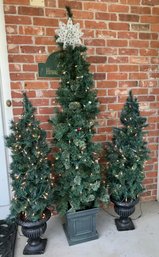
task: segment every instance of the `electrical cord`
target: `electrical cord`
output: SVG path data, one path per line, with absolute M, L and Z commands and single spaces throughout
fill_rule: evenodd
M 139 206 L 140 210 L 140 214 L 136 217 L 130 219 L 135 220 L 136 220 L 142 217 L 143 213 L 141 205 L 141 201 L 139 205 L 140 207 Z M 111 213 L 105 209 L 103 209 L 105 213 L 106 212 L 109 216 L 111 216 L 115 218 L 119 218 L 120 217 Z

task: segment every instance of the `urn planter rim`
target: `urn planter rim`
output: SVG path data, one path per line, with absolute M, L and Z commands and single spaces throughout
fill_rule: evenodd
M 43 212 L 45 215 L 45 217 L 36 221 L 29 221 L 25 220 L 27 221 L 21 219 L 20 216 L 19 214 L 19 217 L 17 219 L 17 223 L 22 226 L 27 227 L 34 226 L 38 226 L 40 224 L 44 223 L 51 217 L 51 213 L 49 209 L 46 208 Z
M 114 199 L 112 198 L 114 197 L 110 197 L 111 201 L 115 204 L 122 207 L 123 206 L 128 207 L 134 205 L 135 205 L 139 202 L 139 198 L 133 199 L 127 202 L 123 201 L 120 202 L 118 199 L 118 201 Z

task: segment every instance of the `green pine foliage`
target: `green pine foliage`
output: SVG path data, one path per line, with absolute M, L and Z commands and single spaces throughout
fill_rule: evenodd
M 61 57 L 59 65 L 59 72 L 61 80 L 59 89 L 57 91 L 57 99 L 62 109 L 57 110 L 55 117 L 51 120 L 55 129 L 53 134 L 55 146 L 59 149 L 55 157 L 55 163 L 54 167 L 56 178 L 56 185 L 54 194 L 54 198 L 57 209 L 60 214 L 65 214 L 68 210 L 75 211 L 94 207 L 98 205 L 100 200 L 108 203 L 108 196 L 104 180 L 102 179 L 100 167 L 98 160 L 95 156 L 99 146 L 92 141 L 92 137 L 95 132 L 94 128 L 96 115 L 98 114 L 98 101 L 96 96 L 96 92 L 92 89 L 93 85 L 93 79 L 92 75 L 89 71 L 89 64 L 86 60 L 86 55 L 85 53 L 87 49 L 85 46 L 76 46 L 74 49 L 72 46 L 68 46 L 63 51 L 61 48 Z
M 139 110 L 139 104 L 137 98 L 133 97 L 131 90 L 124 106 L 120 116 L 120 120 L 123 126 L 120 128 L 114 128 L 112 142 L 108 142 L 106 151 L 107 169 L 107 180 L 110 192 L 111 197 L 118 201 L 129 201 L 137 198 L 140 193 L 144 190 L 142 183 L 144 176 L 144 163 L 149 157 L 149 151 L 147 147 L 147 144 L 144 139 L 145 131 L 142 130 L 147 126 L 146 117 L 141 117 Z
M 39 121 L 34 117 L 35 108 L 33 107 L 26 94 L 24 92 L 23 99 L 23 112 L 21 118 L 18 122 L 11 121 L 11 134 L 6 137 L 6 146 L 11 149 L 11 154 L 12 160 L 10 168 L 11 170 L 11 177 L 13 193 L 13 198 L 11 202 L 11 213 L 10 218 L 15 218 L 22 214 L 27 221 L 36 221 L 42 217 L 42 214 L 45 208 L 48 207 L 51 201 L 52 189 L 50 174 L 51 170 L 50 165 L 48 158 L 49 148 L 46 142 L 46 132 L 40 128 Z

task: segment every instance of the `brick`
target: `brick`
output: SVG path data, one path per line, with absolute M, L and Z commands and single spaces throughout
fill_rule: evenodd
M 21 65 L 17 64 L 13 64 L 11 63 L 10 62 L 9 67 L 10 72 L 19 71 L 21 71 Z
M 15 44 L 9 44 L 8 47 L 8 53 L 19 53 L 19 46 Z
M 33 25 L 42 26 L 57 27 L 58 27 L 58 21 L 56 19 L 50 18 L 45 18 L 37 17 L 33 17 Z
M 98 11 L 107 12 L 107 4 L 105 3 L 96 2 L 92 3 L 86 2 L 87 3 L 83 3 L 84 10 L 88 10 L 93 12 Z
M 82 2 L 77 1 L 79 2 L 76 1 L 58 0 L 58 7 L 63 8 L 66 6 L 70 6 L 72 10 L 73 9 L 77 9 L 81 10 L 82 8 Z
M 108 95 L 111 96 L 118 96 L 123 95 L 127 96 L 127 89 L 109 89 L 108 91 Z
M 97 68 L 97 72 L 116 72 L 118 70 L 118 66 L 116 65 L 107 65 L 103 64 L 105 65 L 98 65 Z
M 108 38 L 116 38 L 116 34 L 118 34 L 114 31 L 110 31 L 102 30 L 97 30 L 96 33 L 96 37 L 103 39 Z
M 138 31 L 149 31 L 150 29 L 150 25 L 148 24 L 131 24 L 131 30 Z
M 128 57 L 123 57 L 115 56 L 113 57 L 109 57 L 108 59 L 108 63 L 128 63 Z
M 94 76 L 94 80 L 104 80 L 106 78 L 106 74 L 104 73 L 95 73 Z
M 52 125 L 48 123 L 44 123 L 40 124 L 40 127 L 44 130 L 51 130 L 52 129 Z
M 57 18 L 61 18 L 65 17 L 66 11 L 63 9 L 48 8 L 47 9 L 46 7 L 45 12 L 46 17 Z
M 6 14 L 5 19 L 6 24 L 21 24 L 19 25 L 24 24 L 32 25 L 30 24 L 32 24 L 31 17 L 22 16 L 18 16 L 14 15 L 15 16 L 11 15 L 7 15 Z
M 86 20 L 85 23 L 85 27 L 91 29 L 89 28 L 96 29 L 107 29 L 107 26 L 106 22 L 98 21 L 94 21 Z
M 21 115 L 23 110 L 22 108 L 13 108 L 13 115 L 16 116 L 17 115 Z
M 139 64 L 145 64 L 149 63 L 149 58 L 145 57 L 130 57 L 130 63 Z
M 35 78 L 35 74 L 33 73 L 10 73 L 10 76 L 11 80 L 34 80 Z
M 106 96 L 106 90 L 101 90 L 101 89 L 97 91 L 97 96 L 99 97 L 104 96 L 102 97 Z
M 136 87 L 136 81 L 119 81 L 119 89 L 120 87 L 123 88 L 131 88 Z
M 36 118 L 41 122 L 48 122 L 49 118 L 50 118 L 49 115 L 36 115 Z
M 119 67 L 119 71 L 123 72 L 126 71 L 128 72 L 137 71 L 139 70 L 139 66 L 135 65 L 120 65 Z
M 88 62 L 91 63 L 105 63 L 107 59 L 106 57 L 102 56 L 89 56 L 87 59 Z
M 85 40 L 84 41 L 85 45 L 90 46 L 105 46 L 105 40 L 103 39 L 87 39 Z
M 20 48 L 22 53 L 39 53 L 37 54 L 45 53 L 45 47 L 43 46 L 21 46 Z
M 107 48 L 104 47 L 100 48 L 96 48 L 96 53 L 100 55 L 117 55 L 117 49 L 115 48 Z
M 93 137 L 93 141 L 100 142 L 105 142 L 106 140 L 106 136 L 104 135 L 94 135 Z
M 40 45 L 53 45 L 55 43 L 54 38 L 50 37 L 36 37 L 35 40 L 35 44 Z
M 139 72 L 141 73 L 130 73 L 129 75 L 129 79 L 141 80 L 142 79 L 148 79 L 148 74 L 147 73 L 143 73 Z
M 136 95 L 148 95 L 148 89 L 146 88 L 134 88 L 133 90 L 133 94 Z M 141 108 L 140 107 L 140 109 L 141 109 Z
M 130 55 L 137 56 L 138 54 L 138 49 L 132 49 L 134 48 L 130 49 L 126 48 L 122 48 L 120 49 L 119 50 L 119 55 Z
M 94 13 L 92 12 L 86 11 L 82 11 L 82 12 L 78 10 L 74 10 L 73 15 L 74 19 L 87 19 L 87 20 L 95 18 L 94 17 Z
M 18 34 L 18 29 L 16 25 L 6 25 L 6 30 L 7 34 Z
M 158 69 L 159 68 L 155 65 L 156 66 L 148 65 L 140 65 L 140 71 L 144 71 L 145 73 L 145 71 L 149 73 L 150 75 L 152 72 L 156 72 Z
M 139 33 L 139 39 L 142 39 L 147 40 L 151 39 L 151 33 Z
M 46 90 L 38 90 L 37 93 L 37 97 L 43 97 L 48 98 L 57 96 L 56 95 L 56 90 L 48 90 L 44 89 Z
M 97 81 L 97 88 L 113 88 L 117 87 L 117 82 L 113 81 Z
M 12 80 L 10 84 L 12 90 L 13 89 L 21 89 L 22 84 L 20 83 L 22 82 L 14 82 Z
M 159 48 L 159 41 L 151 41 L 150 46 L 153 48 Z
M 22 92 L 20 91 L 12 91 L 12 98 L 20 98 L 21 101 L 22 98 Z M 26 92 L 28 97 L 31 98 L 35 97 L 36 96 L 35 91 L 28 91 Z
M 24 64 L 23 67 L 23 71 L 32 71 L 37 72 L 38 70 L 38 68 L 37 64 Z
M 159 32 L 159 28 L 158 24 L 152 24 L 151 26 L 151 30 L 155 32 Z
M 19 34 L 32 35 L 40 35 L 38 36 L 42 35 L 40 36 L 44 35 L 45 32 L 43 27 L 38 27 L 40 26 L 35 27 L 34 25 L 34 27 L 30 26 L 19 26 Z
M 21 63 L 33 63 L 34 61 L 34 56 L 32 55 L 17 55 L 13 54 L 15 55 L 11 55 L 10 54 L 9 59 L 10 62 Z
M 12 36 L 14 35 L 8 35 L 7 38 L 8 44 L 32 44 L 33 42 L 33 38 L 30 36 L 26 36 L 16 35 Z
M 118 32 L 118 38 L 132 39 L 137 39 L 138 35 L 136 32 L 127 32 L 123 31 L 125 32 L 121 31 L 123 32 Z
M 123 109 L 123 104 L 119 103 L 121 104 L 118 103 L 116 104 L 110 104 L 109 103 L 108 108 L 111 112 L 111 110 L 116 111 L 121 111 L 122 107 Z
M 142 0 L 141 4 L 146 5 L 155 6 L 153 5 L 158 5 L 158 0 Z
M 110 20 L 113 21 L 117 21 L 117 15 L 113 13 L 114 14 L 102 12 L 98 12 L 96 13 L 95 14 L 95 19 L 104 20 L 108 20 L 106 21 Z
M 151 14 L 151 8 L 150 7 L 136 6 L 131 6 L 131 12 L 129 13 L 142 14 Z
M 120 2 L 123 4 L 136 5 L 140 5 L 140 0 L 121 0 Z
M 46 108 L 42 107 L 39 107 L 39 114 L 53 114 L 53 108 L 51 107 L 44 107 Z
M 158 57 L 154 57 L 152 58 L 151 59 L 151 63 L 154 64 L 159 64 L 159 58 Z
M 129 29 L 129 24 L 127 23 L 119 23 L 115 22 L 117 23 L 111 23 L 110 21 L 109 25 L 109 29 L 112 30 L 123 30 L 121 31 L 125 30 L 128 31 Z
M 56 7 L 56 0 L 45 0 L 45 6 L 48 7 Z
M 42 61 L 42 63 L 46 62 L 46 61 L 48 57 L 47 55 L 35 55 L 35 63 L 41 63 Z
M 129 9 L 129 7 L 124 5 L 112 4 L 111 3 L 108 7 L 108 12 L 123 13 L 128 13 Z
M 131 40 L 129 43 L 130 47 L 144 48 L 148 48 L 149 46 L 149 42 L 148 41 L 138 40 Z
M 108 127 L 104 127 L 102 128 L 98 128 L 98 131 L 97 129 L 98 133 L 102 133 L 100 134 L 104 133 L 108 133 L 112 132 L 112 128 Z
M 108 38 L 107 42 L 107 46 L 112 47 L 124 47 L 128 46 L 128 41 L 126 40 L 117 40 L 119 39 L 115 40 L 109 40 Z
M 4 0 L 4 4 L 18 4 L 18 6 L 20 2 L 21 5 L 29 5 L 29 0 L 22 0 L 19 2 L 19 0 Z
M 158 54 L 158 50 L 156 49 L 140 49 L 140 56 L 157 56 Z
M 108 73 L 107 78 L 109 80 L 124 80 L 128 79 L 128 74 L 126 73 Z
M 10 5 L 4 5 L 4 13 L 7 14 L 16 14 L 16 6 Z
M 151 23 L 149 24 L 154 23 L 159 23 L 159 16 L 152 16 L 146 15 L 148 16 L 141 16 L 140 20 L 141 18 L 141 23 Z
M 18 9 L 18 14 L 22 15 L 37 16 L 43 16 L 44 14 L 44 9 L 42 8 L 36 8 L 29 6 L 30 7 L 23 6 L 19 6 Z
M 155 15 L 159 15 L 159 7 L 156 7 L 152 8 L 152 14 Z
M 47 89 L 48 87 L 48 82 L 47 82 L 43 81 L 45 82 L 37 81 L 39 82 L 34 81 L 30 82 L 29 81 L 27 82 L 26 80 L 25 84 L 25 88 L 28 89 Z
M 32 99 L 32 104 L 35 106 L 48 106 L 49 104 L 49 99 L 46 99 L 43 98 L 39 99 Z
M 124 14 L 119 14 L 119 21 L 124 21 L 135 22 L 139 22 L 139 15 Z

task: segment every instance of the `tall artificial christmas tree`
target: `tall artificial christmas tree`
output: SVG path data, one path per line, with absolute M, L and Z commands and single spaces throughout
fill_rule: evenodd
M 134 201 L 138 198 L 140 193 L 144 190 L 142 183 L 144 178 L 144 162 L 149 158 L 149 152 L 146 141 L 144 140 L 144 136 L 146 132 L 142 130 L 147 126 L 146 117 L 141 117 L 139 110 L 139 104 L 137 100 L 130 91 L 126 102 L 124 106 L 120 116 L 120 120 L 123 126 L 119 128 L 114 128 L 112 141 L 107 144 L 106 154 L 107 166 L 107 179 L 109 190 L 110 195 L 112 200 L 120 203 L 127 204 L 126 207 L 129 208 L 129 203 Z M 134 228 L 132 224 L 126 227 L 125 225 L 127 221 L 121 218 L 121 221 L 119 230 L 128 230 Z M 131 205 L 131 210 L 128 214 L 130 215 L 134 210 Z M 115 209 L 117 211 L 117 205 Z
M 49 147 L 46 141 L 46 132 L 40 128 L 39 123 L 36 119 L 34 114 L 35 110 L 28 98 L 24 92 L 23 99 L 23 112 L 21 118 L 18 122 L 11 121 L 11 134 L 6 137 L 6 146 L 11 149 L 11 154 L 12 160 L 10 168 L 12 173 L 10 175 L 12 180 L 13 198 L 11 204 L 11 217 L 17 218 L 21 214 L 24 220 L 31 221 L 36 221 L 42 218 L 43 212 L 45 208 L 49 206 L 51 202 L 52 192 L 51 177 L 51 171 L 50 164 L 48 160 Z
M 81 31 L 78 24 L 73 25 L 72 15 L 71 10 L 67 6 L 68 18 L 67 24 L 60 22 L 60 28 L 56 30 L 57 39 L 60 49 L 60 60 L 58 68 L 61 80 L 59 89 L 57 91 L 57 99 L 62 109 L 57 110 L 55 117 L 51 120 L 54 126 L 54 131 L 53 135 L 54 139 L 54 143 L 58 150 L 55 157 L 55 162 L 54 169 L 56 177 L 56 186 L 54 194 L 54 198 L 59 214 L 64 214 L 68 211 L 74 211 L 88 209 L 92 207 L 98 206 L 100 200 L 107 202 L 108 200 L 108 196 L 104 180 L 102 178 L 100 167 L 96 154 L 98 146 L 92 141 L 92 137 L 95 132 L 94 127 L 95 123 L 95 119 L 99 111 L 96 93 L 92 88 L 93 86 L 93 77 L 89 70 L 89 64 L 86 60 L 86 52 L 87 48 L 81 44 L 81 37 L 83 33 Z

